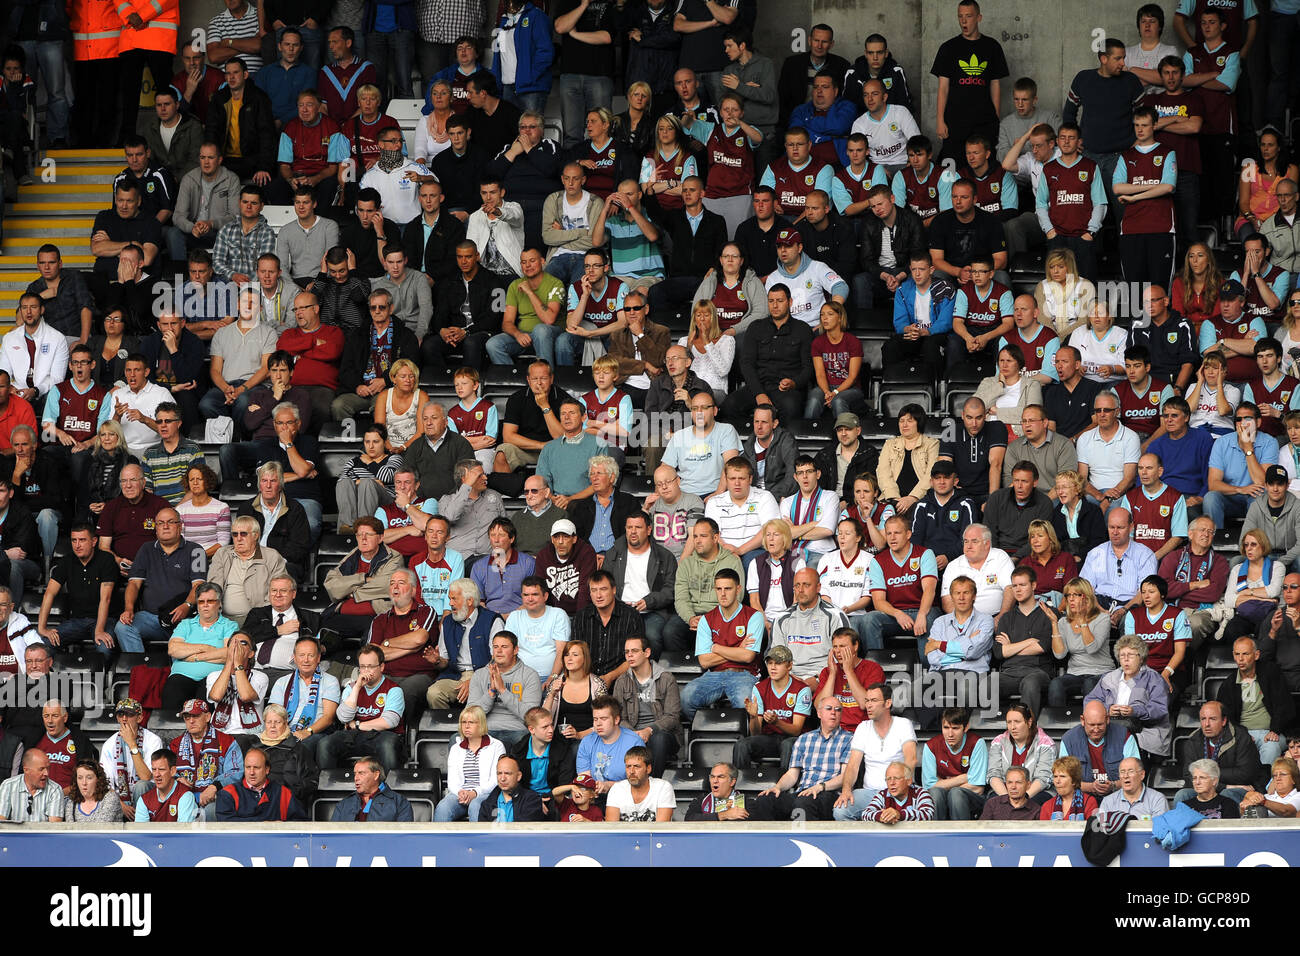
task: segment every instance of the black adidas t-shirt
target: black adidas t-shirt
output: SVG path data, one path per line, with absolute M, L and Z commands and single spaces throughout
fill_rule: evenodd
M 1003 51 L 999 43 L 991 37 L 982 35 L 974 40 L 968 40 L 959 35 L 944 42 L 938 50 L 930 73 L 937 77 L 947 77 L 950 81 L 944 119 L 949 125 L 966 129 L 986 123 L 994 123 L 998 120 L 990 95 L 990 85 L 993 80 L 1008 77 L 1009 71 Z

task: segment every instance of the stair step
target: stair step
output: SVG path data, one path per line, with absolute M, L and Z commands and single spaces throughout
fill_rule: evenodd
M 7 211 L 9 216 L 20 218 L 24 216 L 79 216 L 89 212 L 97 212 L 108 208 L 106 204 L 97 200 L 86 200 L 82 201 L 34 202 L 16 202 Z
M 106 191 L 103 184 L 83 183 L 39 183 L 32 185 L 19 186 L 19 201 L 49 196 L 59 196 L 67 193 L 91 195 L 103 197 Z M 108 205 L 106 200 L 103 207 Z
M 93 227 L 94 217 L 17 218 L 5 217 L 3 228 L 3 233 L 6 238 L 35 236 L 47 239 L 54 237 L 88 237 Z
M 47 242 L 50 234 L 36 235 L 12 235 L 6 230 L 4 237 L 3 247 L 7 252 L 20 253 L 24 250 L 31 250 L 30 255 L 35 256 L 34 250 Z M 81 253 L 90 254 L 90 243 L 87 229 L 66 236 L 74 241 L 60 243 L 60 250 L 63 255 Z
M 20 271 L 31 274 L 32 279 L 36 276 L 33 255 L 29 254 L 15 255 L 6 254 L 0 255 L 0 275 L 5 271 Z M 78 267 L 82 266 L 89 267 L 93 266 L 96 257 L 88 253 L 83 254 L 79 253 L 70 255 L 62 255 L 63 265 Z

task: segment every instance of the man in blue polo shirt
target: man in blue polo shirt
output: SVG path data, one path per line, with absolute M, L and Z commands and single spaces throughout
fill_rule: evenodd
M 613 783 L 626 779 L 624 757 L 629 749 L 644 744 L 639 735 L 621 725 L 622 707 L 616 699 L 607 695 L 601 695 L 592 700 L 593 733 L 587 735 L 579 746 L 576 761 L 576 773 L 590 773 L 597 781 L 597 792 L 602 795 L 608 792 Z
M 1243 517 L 1253 499 L 1265 492 L 1265 475 L 1267 467 L 1278 462 L 1279 452 L 1277 441 L 1271 436 L 1259 431 L 1260 414 L 1257 406 L 1250 402 L 1242 402 L 1235 411 L 1235 432 L 1218 438 L 1215 442 L 1208 463 L 1208 492 L 1204 497 L 1203 512 L 1214 520 L 1216 527 L 1223 528 L 1225 516 Z

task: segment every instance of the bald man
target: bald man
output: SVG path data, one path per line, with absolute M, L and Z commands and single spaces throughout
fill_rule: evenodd
M 1120 724 L 1111 729 L 1106 708 L 1100 701 L 1094 700 L 1084 704 L 1079 725 L 1066 732 L 1061 741 L 1058 757 L 1072 756 L 1080 760 L 1083 775 L 1081 789 L 1099 800 L 1112 792 L 1117 785 L 1121 760 L 1140 757 L 1136 739 Z

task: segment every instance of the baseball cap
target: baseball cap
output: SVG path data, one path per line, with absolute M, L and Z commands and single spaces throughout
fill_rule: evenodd
M 118 700 L 114 708 L 114 716 L 133 716 L 142 714 L 143 708 L 139 701 L 133 698 L 127 697 Z
M 1265 471 L 1265 484 L 1289 484 L 1290 478 L 1284 469 L 1278 465 L 1272 465 Z
M 178 716 L 182 717 L 191 716 L 196 716 L 210 712 L 210 708 L 207 701 L 199 699 L 190 699 L 185 702 Z
M 553 536 L 558 534 L 562 534 L 576 536 L 576 527 L 572 521 L 567 519 L 561 519 L 553 523 L 550 533 Z
M 860 419 L 856 414 L 849 412 L 838 414 L 836 418 L 834 427 L 838 429 L 843 427 L 852 428 L 860 427 Z
M 766 661 L 777 663 L 793 663 L 793 657 L 791 652 L 787 646 L 783 645 L 777 645 L 769 649 L 765 656 Z
M 802 244 L 802 237 L 797 229 L 789 228 L 780 230 L 774 244 L 778 247 L 785 246 L 792 246 L 798 244 Z
M 1242 298 L 1246 296 L 1247 292 L 1243 285 L 1238 281 L 1234 279 L 1229 279 L 1220 286 L 1219 298 L 1223 299 L 1227 298 L 1231 299 Z
M 587 772 L 584 772 L 577 775 L 573 781 L 573 785 L 593 791 L 598 790 L 598 785 L 596 780 L 593 775 Z

